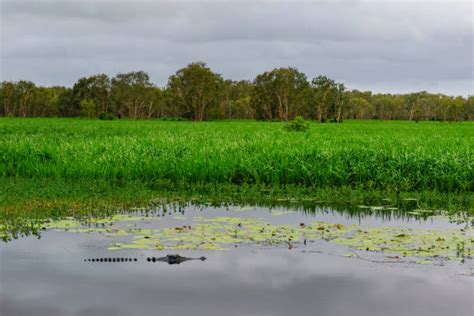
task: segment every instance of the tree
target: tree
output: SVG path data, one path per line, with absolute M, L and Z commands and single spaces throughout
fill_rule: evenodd
M 77 115 L 76 108 L 75 110 L 74 103 L 74 99 L 73 90 L 70 88 L 61 87 L 61 88 L 58 92 L 58 115 L 68 117 Z
M 345 86 L 341 83 L 337 83 L 333 91 L 333 96 L 334 100 L 332 104 L 333 106 L 330 111 L 330 117 L 332 117 L 332 120 L 338 123 L 342 121 L 343 113 L 347 105 L 348 101 L 348 95 L 345 91 Z
M 408 120 L 413 120 L 418 101 L 419 95 L 418 93 L 410 93 L 405 96 L 405 107 L 407 110 L 409 114 Z
M 225 80 L 218 74 L 214 73 L 203 62 L 197 62 L 179 70 L 169 78 L 167 86 L 162 88 L 156 86 L 151 82 L 147 73 L 140 71 L 119 74 L 112 79 L 103 74 L 80 78 L 72 88 L 55 86 L 51 87 L 37 86 L 32 81 L 0 81 L 0 116 L 42 117 L 55 116 L 117 117 L 138 118 L 171 117 L 192 119 L 198 121 L 206 119 L 235 119 L 290 120 L 296 116 L 301 116 L 307 119 L 315 119 L 321 122 L 328 121 L 340 122 L 345 118 L 366 119 L 439 120 L 448 121 L 474 120 L 474 96 L 464 97 L 429 93 L 425 91 L 405 94 L 373 94 L 369 91 L 346 91 L 345 85 L 325 76 L 318 76 L 309 83 L 305 75 L 292 67 L 274 69 L 257 75 L 253 81 L 242 81 Z
M 309 86 L 307 80 L 306 75 L 300 72 L 295 68 L 290 67 L 288 68 L 278 68 L 257 76 L 253 82 L 252 105 L 256 112 L 257 118 L 269 120 L 277 119 L 283 121 L 291 119 L 303 111 L 305 99 Z
M 95 107 L 92 112 L 94 117 L 98 116 L 99 113 L 104 112 L 110 112 L 110 99 L 109 99 L 111 88 L 111 84 L 110 80 L 107 75 L 103 74 L 99 74 L 93 76 L 81 78 L 74 84 L 72 92 L 73 94 L 74 112 L 78 115 L 81 111 L 80 101 L 85 100 L 93 100 Z
M 28 116 L 39 117 L 44 117 L 53 116 L 57 115 L 58 111 L 59 90 L 55 87 L 48 88 L 42 87 L 36 87 L 34 90 L 30 109 L 29 110 Z
M 404 101 L 403 97 L 399 95 L 383 94 L 375 94 L 372 98 L 372 104 L 374 107 L 374 118 L 379 119 L 389 120 L 398 118 L 399 119 L 405 117 L 405 112 Z
M 466 100 L 465 102 L 463 114 L 463 120 L 474 120 L 474 95 L 470 95 Z
M 222 113 L 224 118 L 231 119 L 245 118 L 248 119 L 254 117 L 254 111 L 251 104 L 252 83 L 248 81 L 244 80 L 239 81 L 225 80 L 223 94 L 224 92 L 223 100 L 221 105 L 222 109 L 220 110 Z
M 370 103 L 365 99 L 361 97 L 349 97 L 349 103 L 348 108 L 351 116 L 349 117 L 356 119 L 371 119 L 373 115 L 374 108 L 371 103 Z
M 179 70 L 169 78 L 167 86 L 168 101 L 178 108 L 181 115 L 196 121 L 201 121 L 209 117 L 209 114 L 216 111 L 216 109 L 222 101 L 224 83 L 221 75 L 215 73 L 202 62 L 195 62 Z
M 461 97 L 454 97 L 456 98 L 451 98 L 451 101 L 449 105 L 448 115 L 448 119 L 451 121 L 460 121 L 462 118 L 464 105 L 465 103 L 464 99 Z
M 4 116 L 12 116 L 16 115 L 15 110 L 18 102 L 17 98 L 18 94 L 17 92 L 15 83 L 6 81 L 5 81 L 0 84 L 0 104 L 1 108 L 0 114 Z
M 81 116 L 90 118 L 95 117 L 96 111 L 96 105 L 93 99 L 84 99 L 80 101 L 81 115 Z
M 348 102 L 348 96 L 345 90 L 345 86 L 341 83 L 337 83 L 333 80 L 325 76 L 318 76 L 312 80 L 312 100 L 315 105 L 315 111 L 316 119 L 320 122 L 324 122 L 329 119 L 335 122 L 341 122 L 345 108 Z
M 19 96 L 18 105 L 17 115 L 23 117 L 29 116 L 28 115 L 29 111 L 31 107 L 35 88 L 36 88 L 35 84 L 33 83 L 34 82 L 21 80 L 17 83 L 16 87 Z
M 118 117 L 143 118 L 149 118 L 154 116 L 157 111 L 157 95 L 156 88 L 150 81 L 149 75 L 141 70 L 137 72 L 131 72 L 123 74 L 119 74 L 111 80 L 111 97 L 114 107 L 114 111 Z

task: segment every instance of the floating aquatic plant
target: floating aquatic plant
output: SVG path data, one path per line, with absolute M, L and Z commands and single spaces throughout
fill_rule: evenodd
M 112 237 L 129 237 L 128 240 L 110 242 L 109 250 L 132 249 L 167 250 L 189 249 L 196 250 L 223 250 L 244 245 L 277 246 L 282 245 L 292 248 L 299 245 L 306 245 L 307 240 L 323 240 L 336 244 L 349 247 L 358 251 L 367 251 L 383 253 L 392 258 L 409 257 L 418 258 L 417 263 L 429 263 L 434 259 L 442 259 L 462 261 L 466 258 L 471 258 L 473 251 L 473 233 L 471 229 L 463 229 L 455 228 L 439 230 L 435 229 L 414 229 L 395 227 L 363 227 L 356 225 L 346 225 L 317 221 L 295 225 L 270 223 L 258 218 L 222 217 L 214 217 L 208 218 L 197 216 L 192 219 L 192 224 L 179 226 L 163 227 L 153 229 L 131 228 L 122 228 L 121 223 L 140 220 L 136 217 L 130 216 L 117 216 L 106 220 L 98 220 L 99 223 L 109 223 L 108 227 L 85 227 L 79 222 L 71 218 L 49 223 L 44 227 L 48 229 L 80 233 L 93 232 Z M 346 254 L 343 256 L 354 256 Z

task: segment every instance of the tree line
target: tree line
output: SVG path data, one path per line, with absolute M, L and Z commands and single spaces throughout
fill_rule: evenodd
M 148 74 L 142 71 L 122 73 L 110 79 L 105 73 L 79 79 L 72 88 L 60 86 L 48 87 L 37 86 L 33 82 L 21 80 L 16 82 L 4 81 L 0 83 L 0 115 L 18 117 L 82 117 L 108 119 L 121 118 L 147 119 L 152 118 L 192 120 L 196 121 L 220 119 L 247 119 L 287 121 L 299 116 L 321 122 L 340 122 L 345 119 L 422 120 L 457 121 L 474 120 L 474 96 L 458 97 L 422 92 L 403 94 L 389 94 L 373 93 L 369 91 L 347 90 L 345 85 L 325 76 L 318 76 L 310 80 L 303 73 L 292 67 L 275 69 L 257 75 L 253 81 L 242 81 L 225 80 L 221 75 L 214 72 L 203 62 L 195 62 L 179 70 L 170 77 L 165 87 L 158 87 L 151 82 Z

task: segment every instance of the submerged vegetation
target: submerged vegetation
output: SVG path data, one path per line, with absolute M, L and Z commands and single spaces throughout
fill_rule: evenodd
M 157 188 L 149 188 L 143 182 L 133 181 L 118 185 L 112 185 L 108 182 L 80 180 L 73 182 L 62 179 L 4 179 L 0 180 L 0 237 L 5 241 L 29 235 L 40 236 L 43 223 L 52 219 L 56 220 L 68 217 L 72 217 L 82 222 L 95 221 L 100 218 L 132 213 L 138 208 L 143 210 L 141 216 L 147 216 L 151 210 L 162 207 L 163 213 L 173 214 L 191 206 L 199 208 L 218 207 L 226 207 L 230 205 L 255 206 L 269 208 L 281 207 L 297 213 L 315 214 L 336 213 L 351 218 L 362 218 L 374 216 L 387 220 L 396 219 L 405 219 L 428 220 L 434 217 L 440 216 L 467 227 L 472 227 L 474 223 L 472 208 L 474 203 L 472 194 L 425 192 L 407 192 L 403 193 L 371 190 L 367 191 L 348 187 L 312 189 L 292 186 L 269 188 L 264 186 L 232 185 L 195 185 L 178 189 L 174 186 Z
M 454 228 L 438 230 L 401 228 L 397 227 L 362 227 L 358 225 L 347 225 L 330 223 L 322 221 L 302 222 L 298 224 L 279 224 L 259 218 L 223 216 L 208 217 L 196 216 L 189 218 L 182 216 L 172 216 L 171 221 L 176 224 L 171 225 L 169 221 L 160 228 L 137 226 L 136 222 L 160 222 L 163 218 L 156 216 L 120 215 L 107 218 L 91 219 L 86 223 L 70 218 L 66 218 L 59 221 L 48 221 L 42 225 L 41 229 L 73 233 L 97 233 L 110 238 L 109 250 L 134 249 L 161 250 L 226 250 L 247 245 L 274 246 L 305 249 L 308 243 L 313 243 L 319 240 L 338 245 L 347 246 L 356 251 L 366 251 L 382 253 L 391 260 L 406 258 L 418 263 L 430 263 L 434 261 L 453 260 L 462 262 L 466 259 L 470 259 L 473 251 L 473 230 Z M 272 215 L 291 215 L 291 212 L 275 211 Z M 346 249 L 344 256 L 359 256 L 356 252 L 348 253 Z M 235 211 L 248 211 L 244 207 Z

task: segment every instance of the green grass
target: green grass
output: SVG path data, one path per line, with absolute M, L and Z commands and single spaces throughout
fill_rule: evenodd
M 398 216 L 413 216 L 417 209 L 448 210 L 452 215 L 474 210 L 474 123 L 403 122 L 359 121 L 348 121 L 341 124 L 311 124 L 309 132 L 287 132 L 282 123 L 244 121 L 195 123 L 191 122 L 136 121 L 127 120 L 109 121 L 70 119 L 2 119 L 0 121 L 0 235 L 6 240 L 22 235 L 37 234 L 43 220 L 50 217 L 104 215 L 135 206 L 162 205 L 170 203 L 191 203 L 201 205 L 249 204 L 271 207 L 276 206 L 297 207 L 313 213 L 317 207 L 329 206 L 332 210 L 357 216 L 364 212 L 373 213 L 370 209 L 360 208 L 360 205 L 389 206 L 396 209 Z M 379 216 L 393 216 L 381 210 Z
M 298 186 L 317 189 L 349 186 L 371 190 L 383 190 L 409 192 L 431 191 L 446 192 L 474 192 L 474 123 L 469 123 L 407 122 L 349 121 L 339 124 L 311 124 L 310 133 L 286 132 L 281 123 L 269 123 L 246 121 L 193 123 L 189 122 L 135 121 L 108 121 L 65 119 L 0 119 L 0 177 L 8 179 L 20 178 L 33 179 L 65 179 L 69 181 L 104 181 L 115 184 L 137 181 L 150 187 L 171 186 L 188 186 L 208 184 L 263 185 L 271 187 Z

